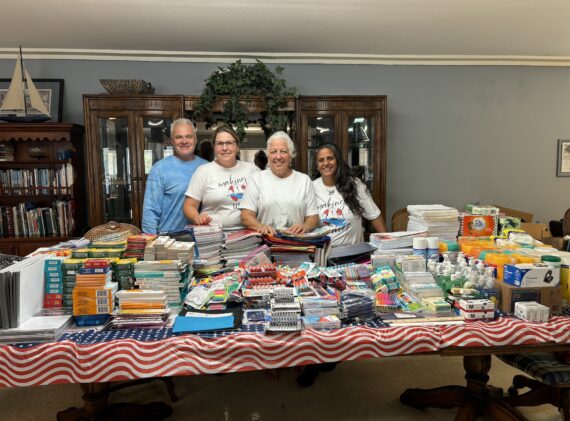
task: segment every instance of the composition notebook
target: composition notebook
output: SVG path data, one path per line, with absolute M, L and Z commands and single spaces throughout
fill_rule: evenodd
M 202 332 L 231 329 L 237 328 L 241 325 L 242 315 L 242 311 L 241 307 L 237 307 L 225 310 L 207 311 L 191 309 L 184 307 L 174 321 L 173 330 L 173 334 L 183 333 Z

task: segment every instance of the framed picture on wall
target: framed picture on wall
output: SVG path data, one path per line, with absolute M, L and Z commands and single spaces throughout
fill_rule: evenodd
M 566 176 L 570 177 L 570 139 L 558 139 L 558 151 L 557 158 L 558 156 L 557 165 L 557 176 L 561 177 L 562 176 Z
M 63 99 L 64 81 L 63 79 L 33 79 L 33 82 L 49 112 L 51 117 L 50 122 L 62 122 Z M 2 105 L 10 84 L 11 79 L 0 79 L 0 106 Z M 29 105 L 29 97 L 26 95 L 26 99 Z

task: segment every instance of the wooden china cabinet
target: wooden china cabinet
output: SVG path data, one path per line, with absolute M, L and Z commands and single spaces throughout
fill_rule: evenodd
M 184 103 L 183 96 L 141 95 L 121 95 L 99 94 L 100 95 L 83 95 L 85 129 L 86 133 L 87 167 L 88 182 L 87 190 L 90 203 L 89 210 L 89 226 L 94 227 L 109 221 L 128 223 L 140 227 L 141 221 L 146 179 L 153 164 L 157 161 L 173 153 L 170 141 L 170 125 L 176 119 L 184 116 Z
M 297 103 L 296 115 L 297 119 L 297 143 L 298 151 L 297 166 L 300 171 L 305 172 L 313 178 L 317 176 L 315 162 L 316 149 L 323 143 L 334 143 L 339 147 L 348 163 L 352 168 L 355 174 L 362 178 L 368 187 L 375 202 L 380 208 L 383 214 L 386 215 L 386 192 L 387 96 L 299 96 Z

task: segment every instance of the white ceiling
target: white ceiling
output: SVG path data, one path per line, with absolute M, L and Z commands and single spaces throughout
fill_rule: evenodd
M 18 45 L 38 58 L 71 56 L 130 57 L 152 56 L 188 60 L 194 58 L 245 57 L 249 54 L 269 58 L 338 60 L 361 59 L 367 61 L 394 59 L 455 60 L 460 58 L 489 59 L 545 60 L 570 65 L 570 0 L 248 0 L 1 0 L 0 5 L 0 57 L 11 57 Z

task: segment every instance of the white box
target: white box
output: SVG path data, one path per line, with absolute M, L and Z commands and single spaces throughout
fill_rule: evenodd
M 548 321 L 549 317 L 549 308 L 534 301 L 530 301 L 528 302 L 517 302 L 516 301 L 514 315 L 524 320 L 532 322 L 544 322 Z

